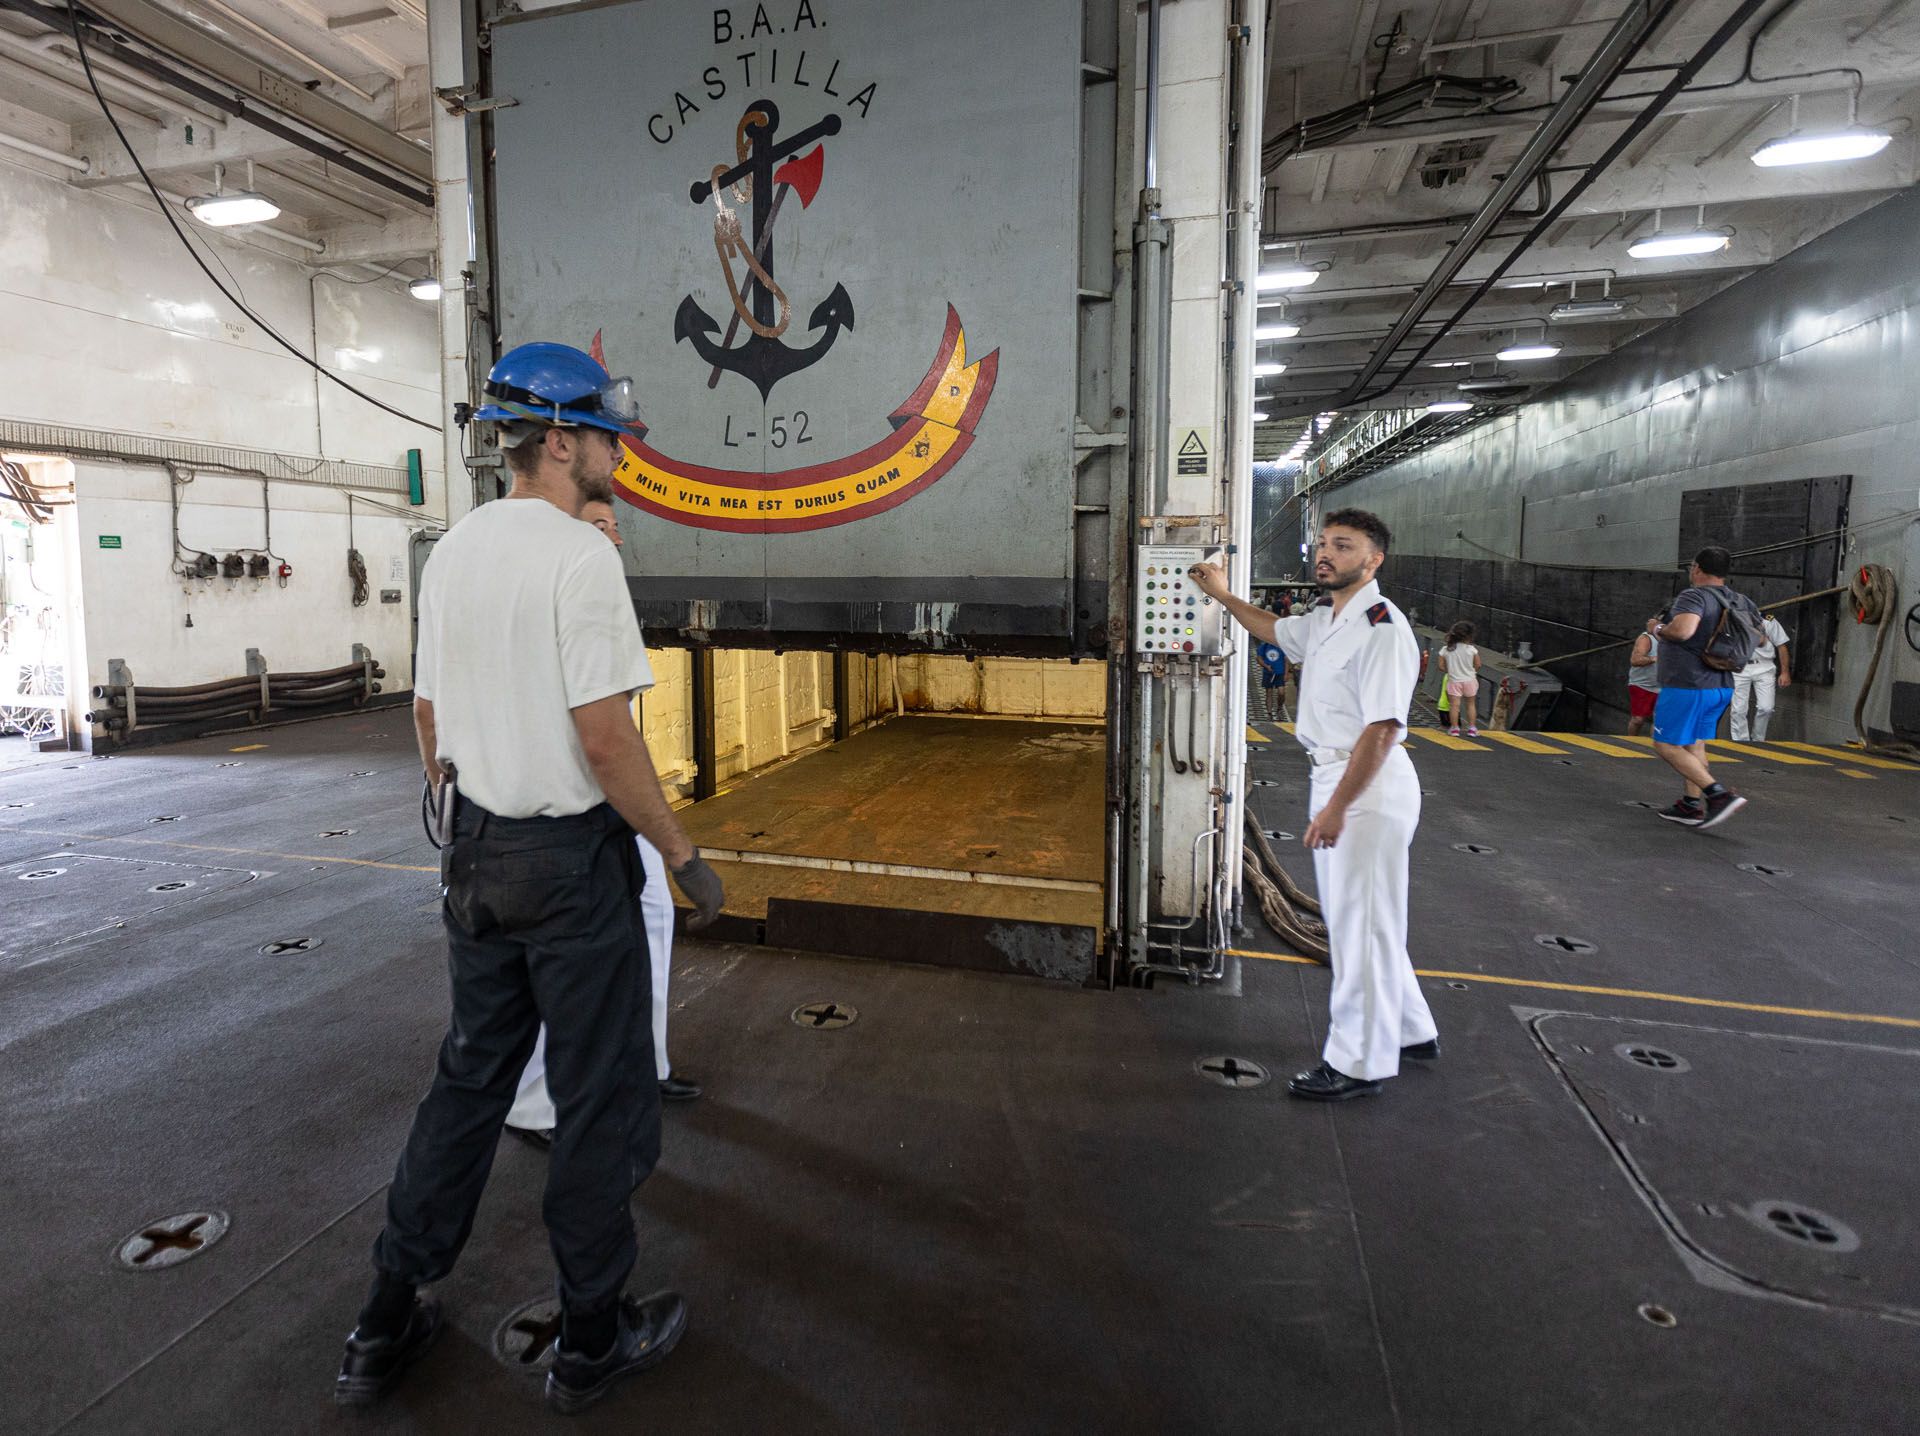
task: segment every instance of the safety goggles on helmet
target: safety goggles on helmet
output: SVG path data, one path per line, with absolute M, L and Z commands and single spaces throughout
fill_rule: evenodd
M 622 426 L 634 426 L 640 419 L 639 403 L 630 376 L 610 380 L 597 390 L 563 401 L 546 399 L 526 389 L 506 383 L 490 382 L 485 386 L 485 394 L 502 408 L 524 419 L 560 424 L 577 423 L 582 417 L 602 417 Z

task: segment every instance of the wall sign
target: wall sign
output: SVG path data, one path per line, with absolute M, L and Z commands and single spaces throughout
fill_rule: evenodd
M 119 550 L 123 547 L 121 536 L 115 535 L 101 534 L 99 538 L 99 545 L 100 549 Z

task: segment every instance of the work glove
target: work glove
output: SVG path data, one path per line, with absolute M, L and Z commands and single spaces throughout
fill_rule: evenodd
M 725 896 L 721 878 L 697 852 L 687 863 L 671 870 L 673 879 L 682 892 L 692 903 L 695 910 L 685 923 L 689 931 L 699 931 L 711 924 L 721 911 Z

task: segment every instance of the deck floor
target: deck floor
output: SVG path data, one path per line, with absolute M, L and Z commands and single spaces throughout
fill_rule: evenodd
M 1279 1082 L 1230 1090 L 1199 1070 L 1226 1054 L 1284 1075 L 1316 1058 L 1328 977 L 1250 933 L 1221 985 L 1107 993 L 1024 979 L 689 942 L 675 949 L 671 1049 L 709 1095 L 667 1114 L 666 1157 L 633 1202 L 643 1250 L 635 1288 L 674 1284 L 690 1297 L 693 1331 L 672 1359 L 579 1420 L 579 1431 L 1344 1433 L 1908 1432 L 1920 1427 L 1912 1370 L 1920 1275 L 1910 1151 L 1920 1108 L 1920 774 L 1820 759 L 1808 767 L 1739 754 L 1752 808 L 1717 834 L 1676 831 L 1636 805 L 1671 797 L 1656 765 L 1589 750 L 1456 749 L 1415 738 L 1427 805 L 1414 856 L 1414 948 L 1446 1051 L 1369 1101 L 1328 1109 L 1289 1101 Z M 0 1132 L 0 1200 L 9 1240 L 0 1275 L 0 1424 L 9 1434 L 551 1431 L 534 1376 L 492 1355 L 501 1323 L 553 1280 L 539 1216 L 543 1159 L 506 1141 L 465 1258 L 441 1288 L 451 1329 L 388 1404 L 348 1422 L 329 1402 L 340 1343 L 365 1285 L 386 1182 L 445 1024 L 445 959 L 405 717 L 379 714 L 106 759 L 0 771 L 0 857 L 0 1074 L 11 1118 Z M 187 1264 L 141 1275 L 112 1266 L 116 1243 L 155 1218 L 211 1208 L 231 1215 L 230 1235 Z M 1265 727 L 1251 763 L 1262 820 L 1298 832 L 1305 771 L 1283 732 Z M 824 999 L 858 1008 L 851 1026 L 815 1033 L 788 1020 L 795 1006 Z

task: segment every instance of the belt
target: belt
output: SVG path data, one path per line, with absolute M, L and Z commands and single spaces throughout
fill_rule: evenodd
M 1334 748 L 1316 748 L 1309 751 L 1309 757 L 1312 764 L 1317 767 L 1345 761 L 1351 757 L 1351 750 Z
M 578 814 L 510 818 L 491 813 L 461 793 L 456 795 L 455 829 L 473 837 L 488 832 L 503 836 L 548 833 L 558 836 L 571 833 L 609 830 L 622 821 L 610 804 L 603 803 Z

